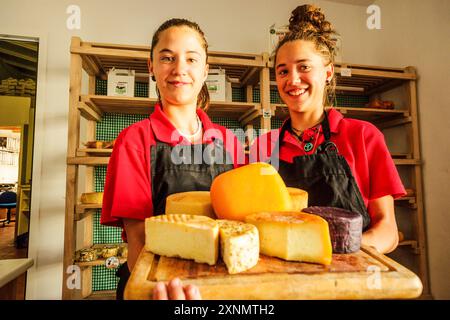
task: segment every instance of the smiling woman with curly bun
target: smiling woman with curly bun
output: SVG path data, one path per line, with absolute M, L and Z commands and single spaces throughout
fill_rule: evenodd
M 312 5 L 302 5 L 293 10 L 289 22 L 289 31 L 276 47 L 274 61 L 277 87 L 281 98 L 288 107 L 289 116 L 280 129 L 273 130 L 258 138 L 251 148 L 251 161 L 271 161 L 279 164 L 279 172 L 287 186 L 299 188 L 308 191 L 308 205 L 338 207 L 360 213 L 363 219 L 363 244 L 375 247 L 379 252 L 386 253 L 393 251 L 399 242 L 394 210 L 394 198 L 401 197 L 406 193 L 396 168 L 385 143 L 383 134 L 372 124 L 364 121 L 344 117 L 334 107 L 325 112 L 325 106 L 331 106 L 327 98 L 334 95 L 336 80 L 334 73 L 334 65 L 336 53 L 337 33 L 320 8 Z

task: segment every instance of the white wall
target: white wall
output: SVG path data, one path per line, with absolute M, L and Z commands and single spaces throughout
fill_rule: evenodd
M 268 28 L 273 23 L 286 24 L 290 11 L 300 3 L 293 0 L 233 0 L 221 1 L 199 0 L 174 0 L 170 2 L 141 0 L 125 1 L 112 0 L 54 1 L 47 0 L 29 1 L 1 0 L 2 8 L 0 15 L 0 29 L 2 33 L 20 35 L 41 35 L 45 40 L 46 62 L 44 95 L 45 104 L 40 104 L 43 128 L 40 133 L 45 143 L 37 143 L 36 148 L 42 159 L 42 167 L 36 168 L 39 172 L 38 217 L 30 234 L 30 254 L 34 255 L 35 265 L 29 273 L 27 299 L 60 299 L 61 295 L 65 191 L 65 168 L 69 79 L 69 49 L 71 36 L 79 36 L 86 41 L 148 45 L 153 32 L 161 22 L 172 17 L 185 17 L 198 22 L 207 36 L 211 50 L 259 53 L 269 49 Z M 355 63 L 379 64 L 378 53 L 384 54 L 386 49 L 379 47 L 374 33 L 365 27 L 366 19 L 365 7 L 341 4 L 325 1 L 311 1 L 321 6 L 342 35 L 343 51 L 343 60 Z M 426 203 L 434 203 L 434 213 L 443 212 L 443 204 L 438 202 L 435 197 L 440 191 L 432 192 L 439 184 L 430 184 L 433 172 L 443 171 L 448 175 L 448 168 L 434 161 L 435 157 L 431 150 L 424 148 L 426 158 L 431 159 L 426 190 L 434 196 Z M 414 47 L 415 51 L 408 62 L 400 57 L 405 51 L 400 49 L 411 47 L 409 43 L 403 45 L 405 39 L 399 38 L 398 60 L 382 61 L 397 66 L 418 65 L 421 49 L 418 45 Z M 81 7 L 81 30 L 70 31 L 66 27 L 66 9 L 71 3 Z M 428 114 L 427 124 L 433 118 L 446 120 L 441 111 Z M 433 128 L 423 124 L 423 137 L 431 137 Z M 435 233 L 433 241 L 448 240 L 443 234 Z M 443 103 L 443 98 L 437 95 L 435 109 Z M 433 80 L 437 86 L 446 82 Z M 419 87 L 421 96 L 427 93 Z M 405 26 L 399 25 L 399 34 Z M 435 0 L 435 4 L 446 2 Z M 414 12 L 414 7 L 406 9 Z M 381 30 L 386 34 L 389 29 Z M 439 226 L 444 222 L 438 220 Z M 424 100 L 423 105 L 429 107 Z M 427 54 L 432 55 L 431 49 Z
M 450 256 L 448 245 L 450 243 L 448 205 L 450 185 L 450 148 L 448 142 L 450 135 L 450 99 L 447 93 L 449 85 L 450 65 L 448 61 L 448 52 L 450 52 L 450 30 L 449 26 L 450 14 L 450 2 L 446 0 L 431 0 L 427 1 L 417 0 L 377 0 L 376 4 L 381 7 L 382 26 L 381 30 L 370 31 L 369 37 L 365 43 L 372 54 L 360 57 L 361 63 L 367 63 L 386 66 L 416 66 L 418 75 L 418 98 L 422 156 L 424 164 L 423 168 L 426 217 L 431 291 L 434 297 L 438 299 L 450 299 L 450 282 L 448 275 L 450 268 Z

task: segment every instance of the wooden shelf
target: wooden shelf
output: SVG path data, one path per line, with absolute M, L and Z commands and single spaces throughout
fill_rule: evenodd
M 87 267 L 100 266 L 105 264 L 106 260 L 106 259 L 101 258 L 103 259 L 98 259 L 93 261 L 87 262 L 80 262 L 74 261 L 75 265 L 77 265 L 81 267 Z M 128 260 L 125 258 L 119 258 L 120 265 L 126 262 Z
M 114 67 L 118 69 L 131 69 L 135 70 L 137 80 L 142 79 L 148 82 L 148 67 L 147 62 L 150 55 L 150 46 L 124 45 L 97 43 L 80 41 L 80 46 L 71 46 L 71 53 L 76 53 L 81 55 L 83 69 L 90 75 L 98 76 L 99 78 L 106 79 L 108 71 Z M 210 51 L 208 54 L 208 62 L 211 69 L 221 68 L 226 70 L 226 75 L 235 81 L 231 81 L 237 83 L 241 86 L 248 85 L 257 85 L 259 77 L 258 71 L 266 66 L 268 59 L 262 55 L 256 54 L 246 54 Z
M 99 156 L 95 157 L 83 156 L 85 157 L 68 157 L 67 160 L 67 164 L 70 165 L 81 165 L 92 166 L 103 165 L 107 165 L 109 161 L 109 155 L 108 157 L 104 156 L 104 157 Z
M 83 300 L 116 300 L 116 291 L 106 290 L 104 291 L 95 291 L 90 295 L 84 298 Z
M 102 204 L 77 204 L 75 208 L 75 213 L 74 218 L 75 222 L 83 219 L 89 215 L 94 213 L 98 210 L 101 210 L 102 206 Z
M 100 121 L 104 113 L 140 114 L 144 114 L 148 115 L 153 112 L 157 99 L 151 98 L 127 97 L 120 97 L 100 95 L 82 95 L 80 98 L 80 102 L 78 108 L 83 116 L 89 120 L 93 120 Z M 260 109 L 260 104 L 256 103 L 238 102 L 227 102 L 211 101 L 205 112 L 211 117 L 223 117 L 232 118 L 237 120 L 247 113 Z
M 337 93 L 357 94 L 364 95 L 370 95 L 391 89 L 403 84 L 410 80 L 414 80 L 417 78 L 415 72 L 408 68 L 391 68 L 336 62 L 335 64 L 335 70 Z M 269 61 L 268 65 L 271 69 L 270 76 L 270 81 L 275 81 L 275 73 L 273 67 L 273 62 Z M 351 76 L 342 76 L 341 71 L 345 68 L 349 68 L 351 71 Z
M 342 113 L 344 116 L 367 121 L 374 122 L 382 122 L 396 120 L 410 117 L 409 111 L 405 110 L 389 110 L 369 108 L 357 107 L 335 107 L 335 109 Z M 274 114 L 275 118 L 282 120 L 286 119 L 289 115 L 288 109 L 285 104 L 273 104 L 271 105 L 274 110 Z M 330 107 L 325 108 L 328 110 Z
M 417 159 L 393 159 L 395 164 L 398 165 L 420 165 L 422 164 L 421 160 Z
M 84 156 L 91 156 L 95 157 L 102 156 L 110 156 L 112 152 L 113 149 L 104 149 L 84 148 L 80 148 L 78 149 L 77 150 L 77 156 L 81 157 Z
M 104 265 L 106 260 L 105 258 L 101 258 L 96 260 L 88 262 L 84 262 L 74 261 L 74 265 L 75 264 L 81 267 L 90 267 Z M 125 243 L 114 243 L 112 244 L 96 244 L 91 246 L 90 249 L 94 249 L 101 248 L 104 246 L 112 246 L 125 247 L 128 245 Z M 127 258 L 122 257 L 118 257 L 119 259 L 120 264 L 126 263 L 127 259 Z

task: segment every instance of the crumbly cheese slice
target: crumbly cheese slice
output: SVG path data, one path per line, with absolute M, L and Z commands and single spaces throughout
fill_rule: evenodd
M 237 221 L 227 220 L 217 220 L 219 225 L 220 239 L 220 250 L 221 256 L 227 267 L 229 273 L 232 274 L 240 273 L 253 267 L 258 263 L 259 255 L 259 237 L 257 228 L 253 225 Z
M 166 200 L 165 214 L 186 214 L 206 216 L 216 219 L 211 202 L 210 193 L 209 191 L 190 191 L 169 195 Z
M 308 207 L 308 193 L 302 189 L 290 187 L 287 187 L 288 192 L 291 197 L 292 203 L 292 210 L 298 212 L 307 207 Z
M 217 222 L 209 217 L 192 215 L 176 214 L 171 215 L 160 215 L 145 219 L 145 249 L 159 255 L 171 257 L 178 257 L 186 259 L 192 259 L 200 263 L 206 263 L 210 265 L 216 264 L 218 257 L 218 252 L 219 230 Z
M 332 247 L 327 221 L 318 216 L 310 214 L 294 212 L 260 212 L 262 213 L 253 214 L 246 217 L 246 222 L 253 224 L 258 228 L 260 240 L 260 252 L 266 255 L 273 256 L 292 261 L 300 261 L 324 264 L 329 265 L 332 259 Z

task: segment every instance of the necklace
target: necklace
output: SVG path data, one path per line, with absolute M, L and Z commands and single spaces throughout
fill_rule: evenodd
M 181 135 L 189 140 L 194 138 L 195 137 L 201 132 L 202 126 L 201 120 L 199 118 L 197 114 L 196 118 L 197 122 L 197 127 L 196 131 L 192 134 L 187 134 L 183 133 L 179 128 L 178 131 L 180 134 Z
M 303 143 L 303 149 L 305 152 L 309 152 L 314 149 L 314 144 L 313 142 L 318 139 L 319 131 L 320 124 L 308 129 L 307 129 L 303 131 L 293 128 L 293 132 L 298 139 L 300 143 Z M 299 132 L 299 134 L 296 133 Z

